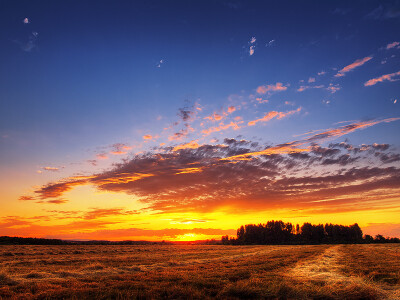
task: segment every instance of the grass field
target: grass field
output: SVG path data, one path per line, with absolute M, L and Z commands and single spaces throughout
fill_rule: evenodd
M 298 299 L 400 299 L 400 244 L 376 244 L 372 245 L 261 246 L 152 245 L 138 246 L 95 245 L 85 246 L 0 246 L 0 298 L 35 298 L 39 299 L 54 298 L 143 299 L 173 298 L 188 299 L 218 298 L 223 299 L 247 298 Z

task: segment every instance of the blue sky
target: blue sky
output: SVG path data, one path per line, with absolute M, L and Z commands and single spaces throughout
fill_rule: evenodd
M 327 130 L 351 123 L 380 121 L 364 129 L 337 136 L 337 142 L 347 141 L 355 145 L 389 144 L 394 154 L 400 145 L 399 133 L 400 101 L 400 1 L 392 1 L 83 1 L 0 1 L 0 153 L 2 177 L 7 177 L 2 188 L 6 189 L 4 203 L 18 203 L 20 195 L 32 192 L 34 186 L 43 186 L 78 174 L 96 174 L 113 168 L 113 163 L 122 163 L 141 151 L 165 151 L 155 147 L 172 147 L 194 141 L 200 145 L 222 143 L 224 138 L 246 139 L 271 146 L 300 139 L 297 135 L 314 130 Z M 179 117 L 179 109 L 184 107 L 193 113 L 188 123 Z M 182 139 L 170 139 L 172 133 L 187 130 Z M 222 120 L 204 119 L 214 113 L 222 116 Z M 22 211 L 19 203 L 6 214 Z M 204 129 L 217 127 L 221 129 L 205 135 Z M 255 126 L 247 123 L 268 116 L 273 117 L 257 122 Z M 113 156 L 112 151 L 128 152 Z

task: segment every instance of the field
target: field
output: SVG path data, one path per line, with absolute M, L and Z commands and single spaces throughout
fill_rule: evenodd
M 31 298 L 40 299 L 53 298 L 144 299 L 166 298 L 197 299 L 215 298 L 226 299 L 246 298 L 291 299 L 400 299 L 400 244 L 375 244 L 373 245 L 328 245 L 284 246 L 153 245 L 135 246 L 98 245 L 82 246 L 75 245 L 65 246 L 0 246 L 0 298 Z

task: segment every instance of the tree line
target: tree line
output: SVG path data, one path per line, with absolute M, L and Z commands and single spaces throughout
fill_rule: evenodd
M 357 223 L 348 226 L 335 224 L 318 224 L 304 223 L 301 227 L 298 223 L 295 227 L 292 223 L 286 223 L 282 221 L 276 221 L 272 220 L 264 224 L 248 224 L 240 227 L 237 231 L 237 237 L 222 236 L 221 241 L 223 245 L 245 245 L 284 244 L 321 244 L 325 243 L 330 244 L 355 243 L 400 243 L 399 238 L 386 238 L 380 234 L 374 237 L 368 235 L 364 235 L 361 229 Z

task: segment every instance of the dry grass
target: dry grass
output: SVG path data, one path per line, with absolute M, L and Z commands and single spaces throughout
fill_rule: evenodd
M 136 246 L 0 246 L 0 298 L 39 299 L 57 298 L 66 299 L 96 298 L 101 299 L 152 299 L 156 298 L 197 299 L 217 298 L 224 299 L 266 298 L 271 299 L 362 299 L 386 299 L 398 295 L 400 262 L 399 255 L 400 245 L 357 245 L 335 246 L 326 245 L 310 246 L 204 246 L 198 245 L 190 246 L 154 245 Z

